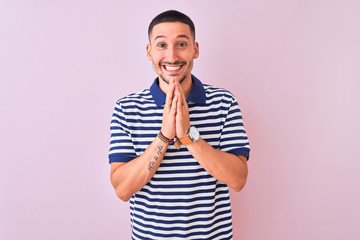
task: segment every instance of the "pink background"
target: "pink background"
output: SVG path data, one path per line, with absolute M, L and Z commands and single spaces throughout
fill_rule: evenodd
M 358 173 L 360 165 L 360 112 L 360 2 L 356 0 L 297 0 L 177 1 L 173 4 L 169 1 L 61 0 L 5 0 L 0 2 L 0 161 L 0 240 L 31 239 L 89 239 L 130 239 L 130 226 L 128 204 L 117 199 L 109 180 L 108 152 L 110 119 L 116 100 L 129 93 L 149 87 L 155 76 L 150 63 L 146 58 L 147 26 L 154 16 L 164 10 L 177 9 L 189 15 L 195 21 L 201 56 L 195 61 L 194 74 L 204 82 L 229 89 L 236 95 L 244 115 L 245 124 L 251 143 L 248 185 L 239 193 L 231 192 L 235 239 L 261 240 L 298 239 L 360 239 L 360 184 Z

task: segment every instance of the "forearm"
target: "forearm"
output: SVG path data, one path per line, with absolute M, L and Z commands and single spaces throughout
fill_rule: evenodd
M 193 156 L 205 170 L 215 178 L 220 181 L 226 184 L 234 190 L 239 191 L 245 186 L 247 178 L 248 170 L 247 165 L 247 161 L 246 157 L 242 156 L 238 156 L 215 149 L 209 144 L 201 138 L 195 142 L 188 145 L 187 146 L 188 149 Z
M 111 163 L 111 182 L 115 190 L 118 197 L 124 201 L 128 201 L 132 195 L 141 189 L 152 177 L 158 168 L 164 156 L 167 149 L 168 145 L 159 139 L 157 137 L 147 148 L 142 155 L 129 162 L 125 163 Z

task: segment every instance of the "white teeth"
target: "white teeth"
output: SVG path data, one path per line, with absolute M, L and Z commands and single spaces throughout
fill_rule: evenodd
M 172 71 L 180 69 L 181 66 L 167 66 L 165 65 L 166 70 Z

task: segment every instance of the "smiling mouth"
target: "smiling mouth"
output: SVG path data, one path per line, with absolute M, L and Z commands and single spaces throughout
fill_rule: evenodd
M 175 66 L 173 66 L 163 65 L 164 68 L 169 71 L 174 71 L 179 70 L 182 66 L 181 65 Z
M 167 71 L 174 72 L 175 72 L 181 69 L 186 63 L 184 62 L 177 62 L 173 63 L 163 62 L 162 64 L 161 62 L 161 67 Z

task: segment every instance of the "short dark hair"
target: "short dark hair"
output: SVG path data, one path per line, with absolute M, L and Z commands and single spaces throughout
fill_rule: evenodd
M 191 35 L 193 36 L 194 42 L 195 40 L 195 27 L 193 21 L 186 15 L 178 11 L 174 10 L 170 10 L 163 12 L 156 16 L 151 22 L 148 28 L 148 37 L 150 42 L 150 35 L 155 25 L 166 22 L 180 22 L 188 25 L 190 29 Z

